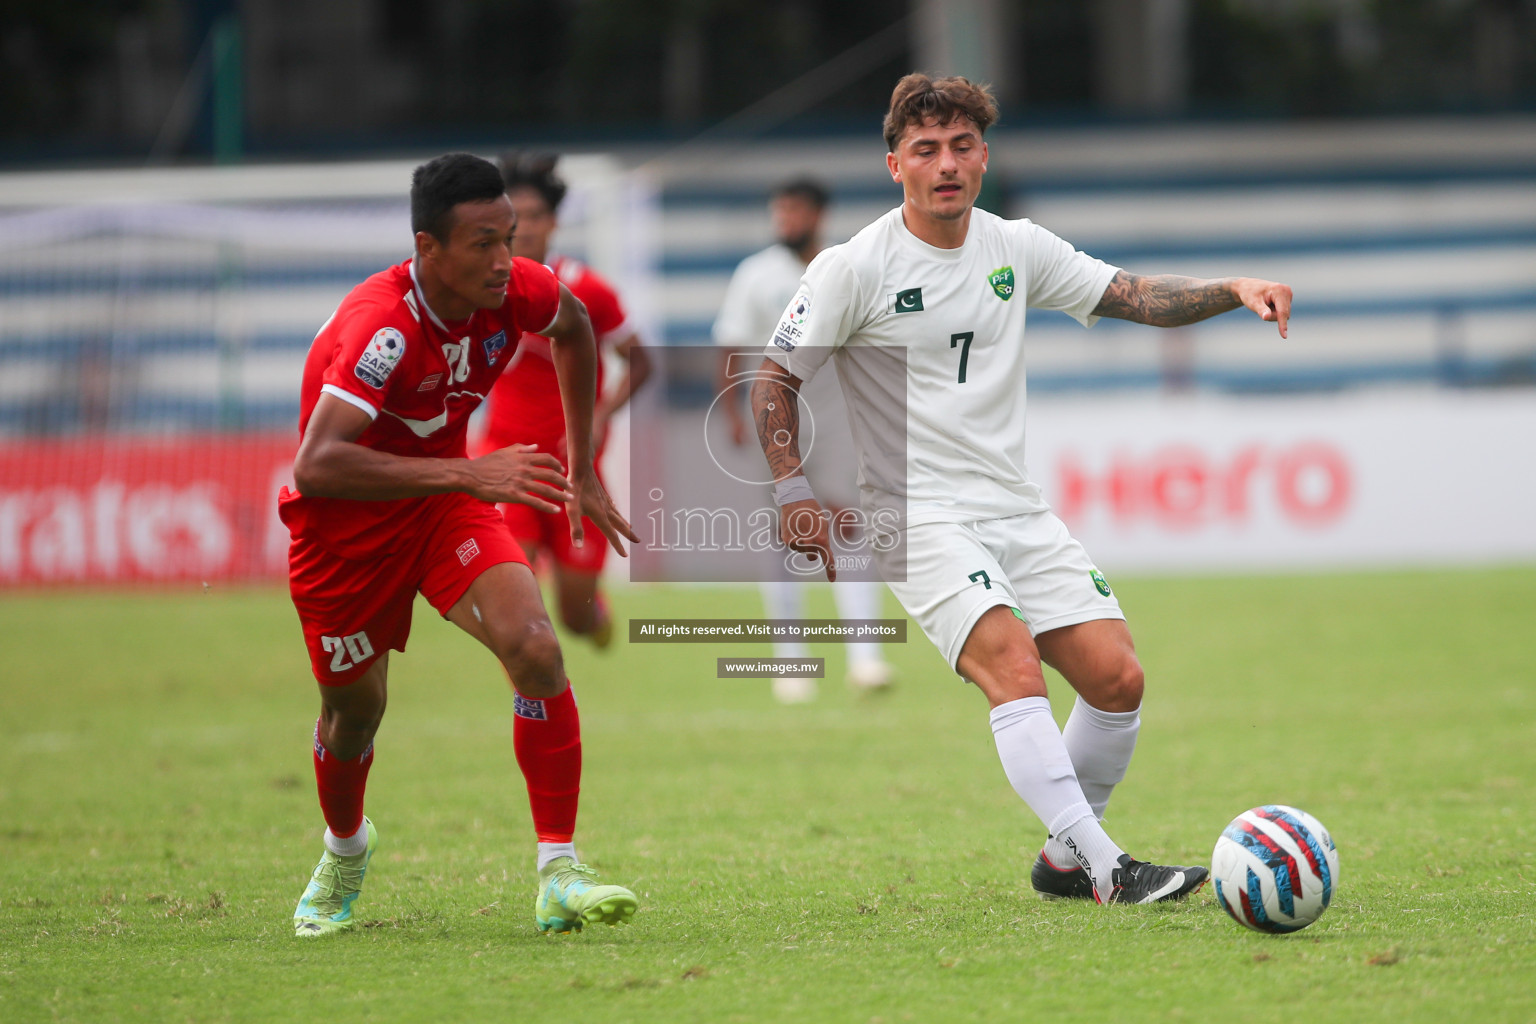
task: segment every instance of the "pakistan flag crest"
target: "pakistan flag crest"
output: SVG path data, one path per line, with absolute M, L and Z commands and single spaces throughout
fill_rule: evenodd
M 1004 301 L 1008 301 L 1014 292 L 1015 282 L 1014 268 L 1008 265 L 994 271 L 988 276 L 988 281 L 995 294 Z

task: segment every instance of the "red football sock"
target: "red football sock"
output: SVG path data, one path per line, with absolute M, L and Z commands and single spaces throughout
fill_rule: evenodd
M 353 760 L 343 761 L 324 748 L 319 738 L 319 725 L 317 721 L 314 745 L 314 765 L 321 808 L 330 831 L 339 838 L 345 838 L 356 833 L 362 824 L 364 796 L 367 777 L 373 760 L 373 747 L 371 743 L 363 753 Z
M 570 843 L 574 832 L 579 795 L 582 758 L 579 717 L 572 690 L 569 685 L 559 696 L 541 700 L 515 695 L 514 752 L 526 782 L 537 840 L 546 843 Z

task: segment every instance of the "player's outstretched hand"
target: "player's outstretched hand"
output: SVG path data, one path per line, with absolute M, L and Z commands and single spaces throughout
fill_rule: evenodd
M 1292 289 L 1285 284 L 1250 278 L 1239 278 L 1232 284 L 1234 294 L 1244 305 L 1265 320 L 1277 322 L 1280 335 L 1283 339 L 1288 337 L 1288 323 L 1291 313 Z
M 781 509 L 781 540 L 793 550 L 822 560 L 829 583 L 836 581 L 836 568 L 831 555 L 829 516 L 815 499 L 811 498 L 785 504 Z
M 591 465 L 573 474 L 574 499 L 567 503 L 566 509 L 570 524 L 572 542 L 579 546 L 584 543 L 583 515 L 592 520 L 620 556 L 627 557 L 627 552 L 620 536 L 638 544 L 639 539 L 626 519 L 620 514 Z
M 564 504 L 576 496 L 570 481 L 563 475 L 561 464 L 552 454 L 538 451 L 535 445 L 515 444 L 470 461 L 479 485 L 470 492 L 473 496 L 489 502 L 512 502 L 526 504 L 541 512 L 559 512 Z

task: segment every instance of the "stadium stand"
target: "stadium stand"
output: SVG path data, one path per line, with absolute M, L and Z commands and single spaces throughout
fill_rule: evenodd
M 308 344 L 348 290 L 371 274 L 410 256 L 408 191 L 413 160 L 363 163 L 0 175 L 0 315 L 0 432 L 14 436 L 274 430 L 291 431 L 297 423 L 299 378 Z M 614 208 L 625 203 L 618 167 L 606 157 L 576 157 L 567 169 L 575 187 L 566 213 L 568 249 L 621 280 L 629 280 L 631 254 L 648 264 L 645 248 L 620 235 L 633 219 Z
M 1536 382 L 1536 123 L 1528 117 L 1330 124 L 997 131 L 991 141 L 991 176 L 1000 186 L 992 207 L 1010 216 L 1030 216 L 1087 251 L 1137 272 L 1211 276 L 1237 272 L 1287 281 L 1297 289 L 1297 315 L 1289 344 L 1260 343 L 1254 324 L 1234 316 L 1152 337 L 1134 326 L 1105 321 L 1087 335 L 1063 316 L 1039 314 L 1030 333 L 1031 387 L 1034 391 L 1199 386 L 1231 391 L 1334 389 L 1364 384 L 1507 384 Z M 869 143 L 759 144 L 716 153 L 685 153 L 654 164 L 663 185 L 663 275 L 667 341 L 703 345 L 731 268 L 769 236 L 763 196 L 774 181 L 811 169 L 832 182 L 831 236 L 840 241 L 900 200 L 883 171 L 883 148 L 877 137 Z
M 992 206 L 1009 215 L 1028 215 L 1092 253 L 1136 271 L 1210 275 L 1239 272 L 1285 280 L 1297 289 L 1297 315 L 1290 343 L 1272 344 L 1238 316 L 1157 335 L 1110 321 L 1086 335 L 1061 316 L 1037 315 L 1030 335 L 1031 385 L 1035 392 L 1198 387 L 1230 391 L 1328 390 L 1366 384 L 1496 385 L 1536 382 L 1536 119 L 1506 117 L 1350 124 L 999 130 L 992 139 Z M 296 419 L 298 373 L 308 343 L 346 289 L 374 270 L 406 256 L 405 162 L 218 170 L 0 174 L 0 433 L 37 436 L 100 430 L 140 432 L 286 430 Z M 577 178 L 637 164 L 624 199 L 575 207 L 561 245 L 617 278 L 656 340 L 675 345 L 704 344 L 732 267 L 769 239 L 765 197 L 774 182 L 811 170 L 833 185 L 830 238 L 840 241 L 890 207 L 900 195 L 883 171 L 883 147 L 872 130 L 870 140 L 779 140 L 575 158 Z

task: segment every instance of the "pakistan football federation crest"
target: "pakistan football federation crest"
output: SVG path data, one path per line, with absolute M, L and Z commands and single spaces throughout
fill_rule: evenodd
M 1101 595 L 1108 597 L 1112 595 L 1111 589 L 1102 573 L 1096 569 L 1090 571 L 1090 577 L 1093 582 L 1095 587 Z
M 1012 266 L 1008 265 L 993 271 L 988 277 L 988 281 L 995 294 L 1004 301 L 1008 301 L 1014 292 L 1015 284 L 1015 276 Z

